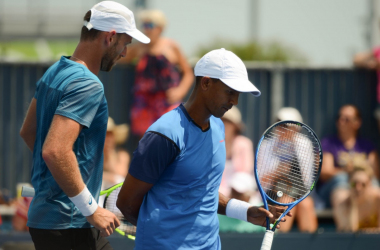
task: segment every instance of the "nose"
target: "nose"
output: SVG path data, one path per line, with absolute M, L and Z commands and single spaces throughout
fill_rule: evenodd
M 126 57 L 127 51 L 127 46 L 126 46 L 123 51 L 122 51 L 120 55 L 122 56 L 120 57 L 124 57 L 122 58 Z
M 238 100 L 240 92 L 239 94 L 238 92 L 236 93 L 235 94 L 231 96 L 230 103 L 236 106 L 238 104 Z

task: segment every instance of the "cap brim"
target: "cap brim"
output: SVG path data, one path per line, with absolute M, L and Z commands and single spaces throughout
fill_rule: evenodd
M 149 38 L 140 31 L 138 29 L 134 29 L 136 30 L 125 32 L 133 38 L 137 40 L 142 43 L 146 44 L 150 43 L 150 38 Z
M 239 92 L 249 92 L 253 95 L 257 97 L 261 95 L 261 93 L 249 80 L 241 79 L 220 79 L 221 81 L 231 88 Z

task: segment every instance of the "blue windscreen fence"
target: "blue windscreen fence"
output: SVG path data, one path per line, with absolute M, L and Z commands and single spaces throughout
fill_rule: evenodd
M 376 97 L 376 88 L 377 80 L 375 72 L 348 68 L 299 68 L 279 66 L 263 67 L 248 67 L 248 74 L 251 81 L 259 88 L 262 93 L 260 97 L 255 97 L 250 94 L 241 94 L 238 106 L 241 111 L 245 127 L 244 134 L 253 140 L 255 146 L 261 135 L 275 120 L 275 116 L 278 109 L 284 106 L 296 107 L 301 113 L 305 123 L 312 127 L 320 138 L 336 132 L 335 123 L 338 110 L 342 105 L 350 103 L 358 106 L 362 113 L 363 123 L 360 134 L 371 140 L 379 147 L 379 133 L 373 113 L 377 106 Z M 32 167 L 32 155 L 20 137 L 19 132 L 28 106 L 34 94 L 36 83 L 50 65 L 41 63 L 0 63 L 0 189 L 8 189 L 11 195 L 15 195 L 17 183 L 30 181 L 30 174 Z M 130 122 L 130 109 L 133 97 L 132 90 L 134 79 L 134 70 L 133 66 L 118 65 L 110 72 L 101 72 L 99 76 L 104 85 L 106 97 L 109 105 L 109 113 L 114 119 L 117 124 Z M 135 145 L 130 139 L 124 146 L 130 151 L 134 150 Z

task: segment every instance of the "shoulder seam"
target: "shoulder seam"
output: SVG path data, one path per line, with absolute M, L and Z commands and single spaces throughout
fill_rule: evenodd
M 154 131 L 148 131 L 148 133 L 153 133 L 163 137 L 171 142 L 176 148 L 179 154 L 180 150 L 181 151 L 179 147 L 173 140 L 166 136 L 158 132 Z

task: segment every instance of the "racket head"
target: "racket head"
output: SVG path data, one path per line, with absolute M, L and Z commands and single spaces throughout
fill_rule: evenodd
M 322 150 L 320 142 L 314 131 L 308 126 L 302 123 L 288 120 L 278 122 L 269 127 L 263 134 L 258 144 L 255 160 L 254 172 L 258 188 L 261 195 L 265 208 L 268 209 L 268 202 L 282 206 L 287 206 L 288 208 L 278 220 L 278 221 L 297 204 L 307 197 L 314 188 L 320 174 L 322 162 Z M 267 217 L 267 229 L 269 229 L 269 220 Z
M 118 208 L 117 209 L 116 203 L 118 196 L 118 195 L 123 184 L 124 183 L 119 183 L 105 190 L 101 191 L 100 195 L 106 195 L 103 206 L 106 209 L 114 213 L 119 220 L 120 221 L 120 225 L 115 231 L 121 235 L 133 240 L 135 239 L 136 231 L 136 226 L 135 226 L 126 220 L 124 216 Z

